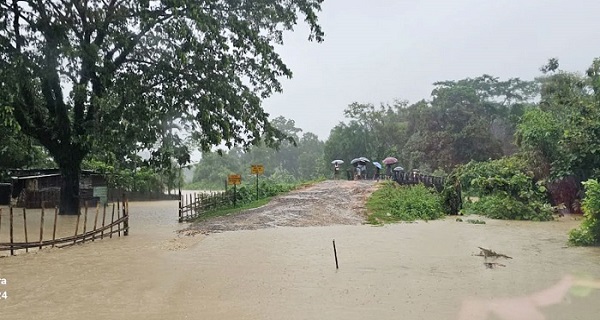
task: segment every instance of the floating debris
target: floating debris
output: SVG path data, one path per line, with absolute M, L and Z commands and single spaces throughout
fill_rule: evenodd
M 492 262 L 488 261 L 488 258 L 493 259 L 502 258 L 509 259 L 513 259 L 513 258 L 504 254 L 498 253 L 490 249 L 483 248 L 481 247 L 477 247 L 481 250 L 479 254 L 475 254 L 475 256 L 483 256 L 484 258 L 484 266 L 488 269 L 493 269 L 497 267 L 507 267 L 504 264 L 496 262 Z
M 500 257 L 508 259 L 514 259 L 511 257 L 503 254 L 497 253 L 489 249 L 481 248 L 483 247 L 477 247 L 482 251 L 476 256 L 482 256 L 487 259 L 489 257 L 497 258 Z
M 465 222 L 473 224 L 486 224 L 486 222 L 482 220 L 479 220 L 469 219 Z
M 492 262 L 484 262 L 484 266 L 489 269 L 492 269 L 496 267 L 506 267 L 506 265 L 500 263 Z

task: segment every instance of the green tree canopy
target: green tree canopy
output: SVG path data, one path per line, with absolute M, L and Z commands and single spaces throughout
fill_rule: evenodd
M 222 143 L 230 147 L 237 145 L 247 146 L 264 140 L 271 144 L 286 136 L 272 126 L 261 106 L 261 99 L 281 89 L 278 77 L 291 77 L 291 73 L 275 50 L 274 45 L 283 43 L 283 32 L 292 29 L 302 15 L 310 28 L 309 40 L 322 41 L 323 34 L 316 18 L 323 0 L 254 1 L 225 0 L 203 1 L 182 0 L 132 1 L 99 0 L 79 1 L 59 1 L 12 0 L 0 2 L 0 105 L 10 107 L 23 132 L 39 141 L 48 151 L 60 167 L 64 182 L 61 192 L 61 213 L 78 213 L 78 176 L 82 161 L 92 149 L 120 145 L 124 148 L 148 148 L 158 140 L 163 119 L 185 123 L 203 150 Z

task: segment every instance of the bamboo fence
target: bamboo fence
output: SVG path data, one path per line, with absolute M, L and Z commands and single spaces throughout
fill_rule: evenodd
M 77 215 L 72 236 L 64 235 L 65 231 L 68 227 L 60 225 L 61 221 L 66 224 L 68 219 L 72 221 L 73 217 L 59 216 L 57 207 L 48 210 L 43 204 L 41 210 L 29 209 L 35 211 L 36 221 L 28 220 L 28 212 L 26 208 L 22 208 L 22 215 L 17 215 L 18 209 L 13 207 L 5 208 L 0 208 L 0 255 L 15 255 L 22 252 L 28 252 L 35 249 L 40 250 L 47 247 L 64 247 L 97 240 L 128 235 L 129 221 L 128 201 L 126 199 L 112 204 L 112 206 L 106 205 L 101 208 L 97 205 L 91 208 L 85 202 L 83 213 Z M 39 236 L 29 233 L 36 233 L 37 228 L 28 232 L 28 226 L 36 223 L 39 221 Z M 62 230 L 63 235 L 57 238 L 57 229 Z M 83 224 L 80 229 L 80 221 L 83 214 Z M 2 242 L 6 237 L 8 241 Z M 51 218 L 53 223 L 49 224 Z M 39 211 L 39 220 L 37 216 Z

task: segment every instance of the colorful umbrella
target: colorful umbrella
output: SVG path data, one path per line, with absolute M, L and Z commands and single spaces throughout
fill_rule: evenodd
M 382 163 L 387 164 L 385 165 L 389 165 L 397 163 L 399 161 L 396 158 L 392 157 L 388 157 L 383 160 L 382 159 Z

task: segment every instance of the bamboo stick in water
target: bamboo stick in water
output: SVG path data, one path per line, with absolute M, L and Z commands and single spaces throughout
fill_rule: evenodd
M 53 242 L 52 247 L 54 247 L 54 241 L 56 238 L 56 233 L 57 221 L 58 211 L 58 207 L 55 206 L 54 217 L 53 232 L 53 236 L 52 238 Z
M 96 231 L 97 227 L 97 224 L 99 212 L 99 204 L 97 201 L 96 205 L 96 209 L 94 223 L 94 227 L 93 231 L 95 232 Z M 95 233 L 92 236 L 92 241 L 95 241 L 96 235 Z
M 83 234 L 82 243 L 85 243 L 85 236 L 87 228 L 87 222 L 88 210 L 88 206 L 87 201 L 84 201 L 84 217 Z
M 25 242 L 28 242 L 27 222 L 26 221 L 26 210 L 27 209 L 23 208 L 23 212 L 24 228 L 25 238 Z M 25 248 L 26 252 L 28 252 L 28 248 Z
M 40 225 L 40 235 L 39 240 L 40 244 L 39 248 L 41 251 L 42 247 L 43 235 L 44 219 L 45 209 L 43 203 L 42 204 L 41 218 Z
M 105 203 L 103 207 L 103 213 L 102 222 L 102 226 L 101 239 L 103 239 L 104 230 L 105 224 L 106 212 L 107 204 Z

